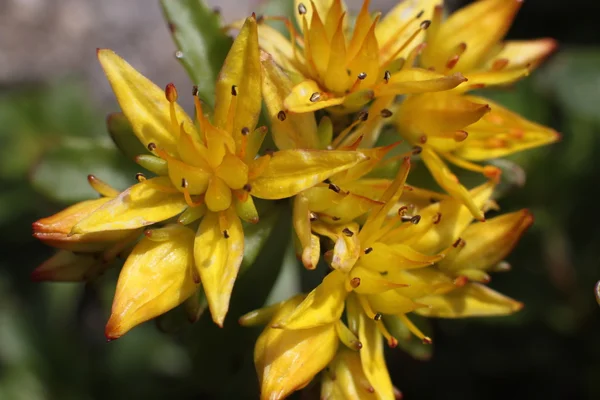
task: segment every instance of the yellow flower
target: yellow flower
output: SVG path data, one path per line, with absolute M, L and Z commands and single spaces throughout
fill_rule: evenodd
M 465 91 L 486 86 L 511 83 L 525 76 L 556 48 L 553 39 L 541 39 L 533 41 L 501 42 L 522 2 L 521 0 L 480 0 L 452 14 L 446 21 L 442 21 L 442 6 L 437 6 L 433 13 L 431 26 L 426 33 L 427 45 L 420 59 L 421 66 L 447 75 L 459 71 L 467 77 L 468 82 L 449 92 L 429 93 L 409 96 L 398 107 L 394 122 L 401 135 L 414 145 L 422 147 L 422 158 L 438 184 L 454 197 L 462 200 L 478 220 L 484 217 L 476 207 L 465 188 L 447 166 L 446 161 L 463 168 L 483 174 L 486 178 L 499 180 L 501 170 L 491 165 L 482 166 L 471 161 L 483 161 L 551 143 L 560 138 L 554 130 L 531 122 L 484 98 L 461 95 Z
M 78 234 L 71 234 L 73 227 L 90 214 L 119 195 L 118 191 L 93 175 L 88 175 L 88 182 L 102 197 L 97 199 L 80 202 L 53 215 L 39 220 L 33 223 L 33 236 L 44 243 L 61 250 L 34 270 L 31 275 L 33 281 L 82 281 L 91 279 L 102 273 L 118 255 L 122 254 L 126 249 L 141 233 L 141 229 L 115 230 Z
M 525 76 L 556 48 L 556 42 L 549 38 L 525 41 L 501 41 L 508 31 L 517 12 L 522 4 L 523 0 L 479 0 L 451 14 L 447 20 L 443 22 L 443 10 L 441 5 L 436 7 L 433 13 L 430 27 L 426 33 L 427 46 L 422 53 L 420 62 L 423 67 L 447 74 L 459 71 L 468 78 L 468 83 L 460 86 L 457 90 L 462 91 L 485 86 L 511 83 Z
M 183 225 L 195 224 L 201 219 L 195 236 L 189 234 L 190 228 L 170 226 L 145 232 L 148 237 L 137 245 L 121 273 L 110 320 L 107 326 L 107 337 L 118 337 L 137 324 L 165 312 L 184 301 L 195 290 L 201 280 L 213 320 L 221 327 L 228 309 L 230 296 L 243 257 L 244 239 L 241 219 L 255 224 L 259 218 L 252 198 L 277 199 L 289 197 L 363 160 L 365 156 L 355 151 L 287 150 L 256 157 L 266 133 L 264 128 L 255 129 L 261 106 L 261 75 L 256 22 L 253 17 L 247 19 L 232 47 L 220 72 L 216 87 L 216 104 L 212 122 L 204 115 L 199 98 L 195 96 L 197 126 L 176 102 L 179 93 L 171 83 L 162 91 L 111 50 L 98 50 L 98 57 L 125 116 L 139 139 L 154 155 L 139 155 L 137 162 L 159 176 L 148 179 L 138 174 L 139 182 L 99 208 L 74 226 L 71 233 L 82 234 L 147 227 L 179 216 L 176 221 Z M 144 297 L 135 291 L 144 289 Z M 188 270 L 190 258 L 193 271 Z M 172 253 L 178 256 L 164 257 Z
M 301 29 L 301 33 L 297 32 L 291 21 L 284 18 L 265 16 L 263 20 L 284 20 L 291 36 L 289 40 L 265 23 L 259 26 L 260 44 L 290 76 L 296 84 L 283 101 L 283 110 L 299 113 L 313 111 L 329 107 L 344 113 L 356 111 L 374 98 L 383 98 L 380 110 L 393 101 L 394 95 L 449 90 L 464 82 L 465 78 L 459 73 L 449 76 L 439 73 L 411 67 L 421 48 L 419 44 L 423 37 L 422 32 L 430 26 L 428 19 L 433 10 L 434 0 L 414 0 L 400 3 L 380 21 L 380 12 L 373 15 L 368 11 L 370 1 L 365 1 L 357 17 L 351 35 L 348 26 L 348 17 L 343 0 L 318 0 L 307 2 L 296 0 L 296 20 Z

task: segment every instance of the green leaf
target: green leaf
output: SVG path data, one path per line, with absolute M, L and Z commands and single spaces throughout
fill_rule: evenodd
M 134 176 L 138 169 L 136 165 L 123 157 L 108 141 L 102 141 L 86 138 L 70 138 L 67 142 L 46 152 L 32 170 L 30 180 L 35 189 L 57 202 L 70 203 L 99 196 L 87 183 L 87 175 L 93 174 L 117 189 L 122 190 L 135 183 Z
M 148 154 L 148 151 L 135 135 L 129 122 L 123 113 L 117 112 L 116 113 L 112 113 L 107 116 L 106 123 L 109 134 L 111 138 L 119 150 L 126 156 L 131 159 L 133 159 L 137 156 L 143 154 Z
M 198 86 L 198 94 L 201 99 L 210 106 L 214 106 L 215 81 L 233 40 L 222 30 L 219 14 L 208 8 L 203 0 L 161 0 L 162 8 L 170 30 L 180 53 L 176 55 L 187 71 L 194 84 Z

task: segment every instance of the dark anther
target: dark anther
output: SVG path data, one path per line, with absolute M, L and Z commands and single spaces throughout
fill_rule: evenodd
M 372 252 L 373 250 L 373 248 L 371 247 L 369 247 L 365 249 L 364 252 L 366 254 L 368 254 Z
M 249 128 L 247 127 L 243 127 L 241 130 L 241 134 L 245 136 L 249 134 L 250 132 Z
M 384 73 L 384 80 L 387 84 L 391 78 L 391 72 L 388 70 L 387 69 Z
M 412 154 L 415 155 L 417 155 L 421 153 L 423 149 L 422 148 L 421 146 L 414 146 L 412 150 Z
M 333 216 L 332 219 L 333 221 L 337 221 L 341 220 L 341 217 Z
M 420 215 L 416 215 L 414 216 L 410 219 L 410 222 L 415 225 L 419 223 L 421 219 L 421 216 Z
M 198 86 L 196 85 L 194 85 L 192 89 L 192 94 L 193 96 L 197 96 L 198 94 Z
M 350 283 L 353 288 L 356 288 L 360 286 L 361 281 L 359 277 L 355 277 L 350 280 Z
M 383 317 L 383 314 L 381 313 L 376 313 L 374 317 L 375 322 L 376 321 L 380 321 Z
M 227 239 L 230 237 L 228 232 L 229 231 L 225 230 L 223 232 L 223 236 L 226 240 Z
M 426 10 L 422 10 L 416 15 L 416 19 L 420 19 L 423 15 L 425 11 Z
M 287 117 L 286 112 L 282 110 L 278 112 L 277 117 L 279 121 L 285 121 Z
M 181 187 L 183 188 L 187 188 L 188 186 L 188 181 L 184 178 L 182 178 L 181 183 Z
M 145 175 L 142 173 L 136 173 L 135 177 L 138 182 L 140 182 L 146 179 Z
M 464 241 L 460 238 L 459 238 L 453 243 L 453 247 L 456 248 L 461 245 L 461 243 Z
M 231 89 L 231 93 L 233 96 L 237 96 L 237 87 L 236 85 L 232 85 Z
M 252 186 L 248 183 L 243 186 L 243 190 L 247 191 L 245 192 L 250 192 L 252 190 Z
M 331 190 L 337 193 L 340 193 L 341 189 L 336 185 L 332 183 L 330 183 L 328 187 Z
M 157 147 L 155 143 L 151 142 L 149 143 L 148 143 L 147 147 L 149 151 L 153 151 L 156 150 Z
M 307 11 L 306 7 L 303 3 L 299 3 L 298 6 L 298 13 L 301 15 L 303 15 L 307 13 Z
M 357 77 L 359 78 L 357 79 L 364 80 L 367 76 L 368 75 L 364 72 L 360 72 L 362 73 L 359 73 Z
M 318 218 L 316 214 L 312 212 L 310 212 L 309 217 L 310 221 L 313 222 L 317 220 Z
M 349 237 L 351 237 L 355 234 L 350 229 L 346 227 L 347 228 L 344 228 L 342 232 L 345 233 L 343 234 Z
M 380 113 L 383 118 L 388 118 L 392 116 L 394 114 L 388 109 L 382 109 Z
M 426 144 L 428 139 L 426 135 L 421 135 L 423 136 L 420 136 L 419 140 L 421 144 Z
M 310 97 L 310 102 L 317 102 L 320 98 L 321 96 L 319 92 L 314 92 Z
M 330 182 L 332 181 L 328 178 L 324 180 L 323 183 L 328 184 L 332 183 Z
M 403 216 L 405 215 L 408 209 L 408 206 L 404 205 L 405 206 L 401 206 L 398 210 L 398 215 Z
M 437 212 L 433 219 L 433 224 L 437 224 L 441 221 L 442 215 L 440 212 Z
M 268 155 L 272 156 L 274 154 L 275 150 L 271 148 L 266 148 L 264 151 L 266 155 Z
M 420 28 L 424 30 L 428 29 L 431 24 L 431 22 L 430 20 L 426 20 L 422 22 L 421 21 Z
M 359 120 L 364 121 L 362 122 L 367 121 L 369 115 L 368 112 L 364 111 L 360 111 L 357 116 Z
M 388 275 L 388 271 L 381 271 L 380 274 L 382 276 L 386 276 Z

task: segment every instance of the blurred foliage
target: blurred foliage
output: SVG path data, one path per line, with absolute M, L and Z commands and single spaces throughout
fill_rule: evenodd
M 139 167 L 120 155 L 108 137 L 102 113 L 90 101 L 81 83 L 63 81 L 37 85 L 18 85 L 0 89 L 0 235 L 2 250 L 0 257 L 0 399 L 33 400 L 41 399 L 222 398 L 256 398 L 256 383 L 252 362 L 252 345 L 259 330 L 238 327 L 236 318 L 261 304 L 268 296 L 270 303 L 296 290 L 299 271 L 292 249 L 283 247 L 291 233 L 286 201 L 263 213 L 267 225 L 255 228 L 267 251 L 260 252 L 252 266 L 247 262 L 236 286 L 226 330 L 217 329 L 205 314 L 194 326 L 173 314 L 168 335 L 148 322 L 114 343 L 106 344 L 103 335 L 118 272 L 112 269 L 96 281 L 86 285 L 29 283 L 28 274 L 52 251 L 31 238 L 30 222 L 55 212 L 68 203 L 93 195 L 85 179 L 90 172 L 121 189 L 132 183 Z M 511 317 L 456 321 L 435 320 L 430 324 L 436 347 L 424 348 L 417 343 L 400 341 L 405 350 L 388 350 L 387 359 L 394 382 L 409 399 L 502 399 L 516 396 L 553 399 L 597 398 L 600 388 L 600 316 L 593 288 L 600 277 L 600 216 L 595 212 L 600 166 L 595 160 L 600 151 L 600 47 L 575 48 L 578 40 L 589 44 L 590 25 L 581 24 L 567 27 L 571 45 L 567 44 L 530 78 L 508 89 L 484 92 L 486 96 L 535 121 L 552 126 L 563 134 L 562 143 L 511 157 L 511 161 L 525 169 L 527 177 L 522 188 L 517 175 L 507 187 L 501 205 L 504 212 L 529 206 L 537 220 L 508 260 L 513 266 L 512 272 L 494 275 L 491 286 L 527 304 L 523 311 Z M 177 41 L 183 49 L 182 62 L 207 100 L 212 96 L 214 78 L 230 42 L 219 30 L 218 18 L 198 1 L 164 1 L 163 6 Z M 514 29 L 522 37 L 562 34 L 558 25 L 543 34 L 544 20 L 554 18 L 529 8 L 524 11 L 529 18 Z M 554 12 L 577 19 L 579 13 L 564 2 Z M 195 10 L 189 19 L 181 19 L 181 6 Z M 112 132 L 114 141 L 128 140 L 117 127 Z M 285 2 L 272 1 L 266 7 L 284 7 Z M 276 287 L 270 295 L 270 288 L 281 268 Z M 518 175 L 520 171 L 510 164 L 506 169 Z M 420 179 L 417 167 L 411 181 Z M 307 279 L 320 279 L 314 273 Z

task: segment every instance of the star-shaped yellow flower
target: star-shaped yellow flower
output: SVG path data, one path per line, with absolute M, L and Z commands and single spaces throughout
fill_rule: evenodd
M 139 155 L 137 162 L 159 176 L 151 178 L 138 174 L 139 183 L 103 204 L 73 226 L 70 233 L 87 235 L 100 232 L 138 229 L 158 223 L 172 221 L 177 223 L 146 231 L 146 237 L 135 246 L 121 273 L 106 334 L 110 338 L 117 338 L 136 325 L 165 312 L 184 301 L 196 291 L 201 280 L 213 319 L 218 325 L 222 325 L 227 312 L 231 293 L 242 259 L 244 248 L 244 237 L 241 219 L 255 224 L 259 218 L 252 198 L 279 199 L 292 196 L 365 159 L 364 154 L 347 151 L 287 150 L 256 157 L 266 132 L 264 128 L 255 129 L 261 107 L 261 76 L 256 19 L 248 18 L 234 43 L 220 72 L 216 88 L 216 104 L 212 122 L 205 116 L 199 99 L 195 96 L 197 126 L 177 104 L 178 92 L 171 83 L 162 91 L 111 50 L 98 49 L 98 57 L 125 116 L 129 120 L 135 134 L 153 155 Z M 194 236 L 194 229 L 199 220 L 199 225 Z

